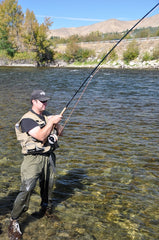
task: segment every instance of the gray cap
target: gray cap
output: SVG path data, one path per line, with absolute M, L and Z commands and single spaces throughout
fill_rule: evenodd
M 46 101 L 50 99 L 47 95 L 46 97 L 46 93 L 42 90 L 34 90 L 31 95 L 31 100 L 35 99 L 34 100 L 36 99 L 40 101 Z

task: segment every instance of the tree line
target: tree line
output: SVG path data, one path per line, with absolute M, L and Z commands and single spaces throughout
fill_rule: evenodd
M 73 35 L 67 38 L 55 37 L 51 36 L 52 44 L 66 44 L 72 41 L 72 40 L 78 43 L 82 42 L 86 42 L 103 41 L 118 40 L 122 38 L 123 36 L 127 31 L 123 32 L 104 33 L 98 31 L 92 32 L 91 33 L 84 36 L 78 35 L 79 34 Z M 148 28 L 144 28 L 136 29 L 130 33 L 126 36 L 126 39 L 130 39 L 145 38 L 155 37 L 159 37 L 159 27 L 146 27 Z
M 101 41 L 119 39 L 123 36 L 123 33 L 109 33 L 105 34 L 98 32 L 93 32 L 85 36 L 74 35 L 66 39 L 62 38 L 54 37 L 48 38 L 48 32 L 49 28 L 53 23 L 50 18 L 46 18 L 42 24 L 39 24 L 33 11 L 26 10 L 25 15 L 22 11 L 22 7 L 18 4 L 18 0 L 4 0 L 0 2 L 0 58 L 6 57 L 15 60 L 24 59 L 28 60 L 29 59 L 36 61 L 38 66 L 44 65 L 52 62 L 55 60 L 63 60 L 69 63 L 72 62 L 83 62 L 91 58 L 95 57 L 95 53 L 93 50 L 83 49 L 78 46 L 78 42 Z M 137 29 L 126 37 L 130 39 L 146 37 L 152 37 L 159 36 L 159 28 L 146 28 L 141 29 Z M 136 42 L 133 42 L 126 51 L 123 55 L 123 59 L 128 62 L 139 55 Z M 67 47 L 64 54 L 54 52 L 55 45 L 60 43 L 66 43 Z M 114 50 L 110 57 L 113 61 L 117 59 L 117 55 Z M 152 57 L 147 52 L 145 55 L 145 59 L 149 59 L 154 58 L 154 54 Z M 158 59 L 158 47 L 155 51 L 156 56 Z

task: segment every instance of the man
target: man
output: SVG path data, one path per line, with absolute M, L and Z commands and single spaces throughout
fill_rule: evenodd
M 55 165 L 55 155 L 53 151 L 58 147 L 57 141 L 59 136 L 62 132 L 62 127 L 59 123 L 63 117 L 61 115 L 57 115 L 53 116 L 48 114 L 45 110 L 47 103 L 49 99 L 46 95 L 44 91 L 40 90 L 34 90 L 31 95 L 32 109 L 23 116 L 20 120 L 15 126 L 16 135 L 21 144 L 22 150 L 23 155 L 24 153 L 24 159 L 21 166 L 21 185 L 20 192 L 17 197 L 14 203 L 13 209 L 11 213 L 11 220 L 8 232 L 10 239 L 21 239 L 22 235 L 19 225 L 18 220 L 22 213 L 28 210 L 30 198 L 32 192 L 36 185 L 37 180 L 39 180 L 41 200 L 41 209 L 43 213 L 52 207 L 51 201 L 52 199 L 51 195 L 54 181 Z

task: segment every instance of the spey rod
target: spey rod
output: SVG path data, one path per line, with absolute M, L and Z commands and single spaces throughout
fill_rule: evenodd
M 97 70 L 99 67 L 103 62 L 110 54 L 119 44 L 136 26 L 145 18 L 156 8 L 159 6 L 159 3 L 157 3 L 154 7 L 143 16 L 137 23 L 126 32 L 120 40 L 118 40 L 118 41 L 110 50 L 101 60 L 88 76 L 82 83 L 68 102 L 60 114 L 63 115 L 63 114 L 66 110 L 74 98 L 84 85 L 88 80 L 88 79 L 93 77 L 97 71 Z

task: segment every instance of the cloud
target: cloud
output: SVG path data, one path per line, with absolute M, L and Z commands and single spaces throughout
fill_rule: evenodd
M 105 21 L 105 19 L 98 19 L 84 18 L 79 18 L 67 17 L 63 17 L 49 16 L 40 15 L 36 15 L 36 17 L 41 18 L 50 17 L 51 18 L 58 19 L 62 19 L 76 21 L 90 21 L 88 22 L 92 21 L 92 22 L 96 21 L 97 23 L 97 21 L 102 22 L 100 21 Z

